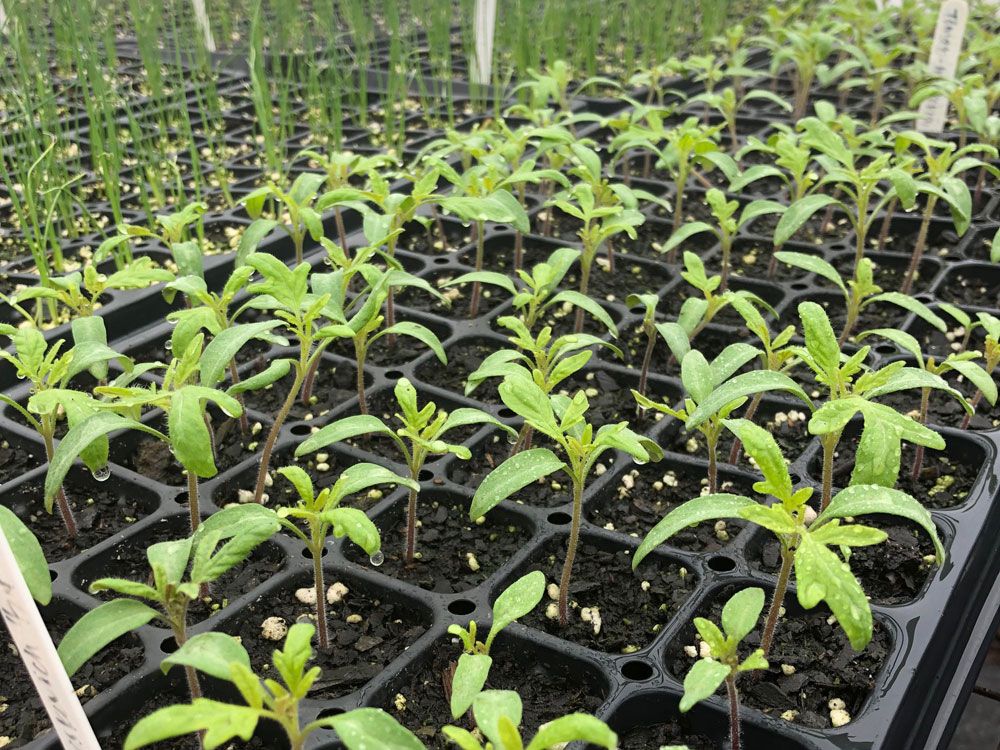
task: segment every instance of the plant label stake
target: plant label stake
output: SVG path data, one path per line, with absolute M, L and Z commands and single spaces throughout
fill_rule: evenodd
M 5 8 L 3 4 L 2 0 L 0 0 L 0 32 L 4 32 L 6 30 L 7 22 L 7 17 Z
M 205 0 L 192 0 L 196 20 L 203 33 L 205 46 L 208 51 L 212 53 L 216 52 L 216 48 L 205 6 Z
M 473 83 L 484 85 L 489 83 L 491 79 L 493 46 L 496 16 L 496 0 L 476 0 L 474 24 L 475 40 L 475 57 L 472 69 Z
M 26 667 L 64 748 L 68 750 L 101 750 L 97 740 L 26 585 L 4 534 L 0 532 L 0 612 L 22 660 Z
M 956 70 L 969 10 L 965 0 L 945 0 L 941 7 L 936 26 L 929 61 L 929 70 L 931 75 L 946 78 L 954 77 Z M 941 132 L 944 128 L 948 110 L 948 101 L 943 95 L 929 98 L 922 102 L 919 108 L 919 117 L 915 126 L 922 132 Z

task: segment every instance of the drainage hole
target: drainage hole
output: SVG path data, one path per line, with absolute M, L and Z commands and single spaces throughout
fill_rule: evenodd
M 472 613 L 476 609 L 476 605 L 473 601 L 464 599 L 452 601 L 448 606 L 448 610 L 453 614 L 461 616 L 466 616 Z
M 556 525 L 565 525 L 571 522 L 572 518 L 568 513 L 562 512 L 553 512 L 548 517 L 549 523 Z
M 719 555 L 721 556 L 714 556 L 708 560 L 708 567 L 712 570 L 718 572 L 728 572 L 734 570 L 736 566 L 736 561 L 729 557 Z
M 632 660 L 625 663 L 621 668 L 622 676 L 629 680 L 642 681 L 650 679 L 653 675 L 653 668 L 648 662 L 640 660 Z

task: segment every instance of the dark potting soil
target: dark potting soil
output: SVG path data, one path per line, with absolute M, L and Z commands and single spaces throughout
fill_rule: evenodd
M 476 587 L 517 552 L 530 539 L 530 531 L 521 524 L 499 518 L 496 512 L 487 513 L 482 522 L 469 521 L 469 505 L 467 501 L 458 502 L 446 497 L 438 499 L 431 493 L 418 499 L 416 548 L 419 559 L 409 566 L 404 562 L 403 555 L 406 528 L 404 520 L 396 522 L 397 514 L 392 514 L 393 523 L 382 520 L 378 524 L 383 542 L 384 564 L 379 571 L 393 579 L 404 581 L 434 592 L 448 594 L 462 592 Z M 356 546 L 349 544 L 344 548 L 347 558 L 362 564 L 367 564 L 367 556 Z M 401 497 L 398 504 L 405 520 L 406 499 Z
M 959 456 L 949 452 L 926 449 L 923 464 L 919 478 L 914 479 L 911 472 L 915 456 L 915 447 L 904 443 L 901 454 L 900 473 L 895 488 L 907 493 L 929 508 L 940 509 L 953 507 L 965 501 L 981 468 L 976 457 L 972 457 L 973 462 L 963 462 Z M 833 482 L 835 486 L 847 486 L 854 466 L 857 437 L 845 437 L 841 441 L 835 454 Z M 810 473 L 819 481 L 822 476 L 822 455 L 820 451 L 810 463 Z
M 512 271 L 515 255 L 515 238 L 513 234 L 503 234 L 488 238 L 485 245 L 483 269 L 507 273 Z M 568 244 L 554 241 L 549 238 L 538 238 L 526 235 L 523 239 L 522 254 L 522 269 L 528 272 L 537 264 L 547 261 L 552 252 Z M 470 271 L 475 268 L 475 248 L 462 253 L 459 257 L 459 261 L 469 267 Z
M 314 637 L 314 658 L 312 664 L 321 668 L 322 672 L 310 691 L 308 698 L 321 700 L 339 697 L 359 688 L 384 670 L 388 664 L 413 643 L 427 628 L 426 618 L 410 605 L 393 603 L 347 583 L 348 592 L 339 603 L 327 606 L 330 650 L 320 651 Z M 263 638 L 262 623 L 269 617 L 279 617 L 289 626 L 298 621 L 314 622 L 315 605 L 301 603 L 296 597 L 296 591 L 301 588 L 312 591 L 312 577 L 304 576 L 295 579 L 251 603 L 241 611 L 237 620 L 226 624 L 222 629 L 240 638 L 250 656 L 252 668 L 260 674 L 264 665 L 271 663 L 272 653 L 281 643 Z M 341 580 L 335 573 L 326 572 L 326 589 Z
M 448 358 L 448 366 L 443 368 L 435 358 L 429 359 L 416 367 L 415 376 L 425 383 L 459 394 L 464 394 L 467 379 L 470 374 L 479 368 L 485 358 L 506 345 L 499 342 L 465 339 L 449 346 L 446 351 Z M 497 388 L 499 379 L 491 378 L 478 385 L 469 397 L 484 403 L 495 405 L 502 403 Z
M 467 487 L 478 487 L 487 474 L 509 457 L 512 446 L 507 435 L 497 430 L 471 448 L 472 456 L 468 461 L 453 461 L 448 468 L 448 479 L 456 484 Z M 571 481 L 568 475 L 561 470 L 528 486 L 513 495 L 504 502 L 522 503 L 529 506 L 551 508 L 571 502 Z M 535 434 L 532 447 L 553 447 L 549 441 Z
M 390 336 L 384 336 L 373 342 L 367 352 L 367 359 L 366 363 L 382 367 L 397 367 L 407 364 L 430 350 L 425 344 L 412 337 L 399 335 L 395 337 L 394 342 Z M 329 348 L 330 352 L 349 359 L 355 359 L 355 351 L 352 343 L 345 339 L 336 340 Z M 445 331 L 435 331 L 441 339 L 447 338 L 449 332 Z M 399 314 L 396 321 L 405 320 L 405 316 Z M 353 372 L 354 365 L 350 365 Z
M 516 690 L 523 703 L 522 732 L 527 737 L 533 736 L 539 725 L 569 713 L 580 712 L 592 713 L 602 703 L 604 696 L 600 687 L 585 678 L 581 679 L 580 669 L 539 655 L 525 655 L 511 642 L 500 636 L 491 652 L 493 661 L 485 689 Z M 451 671 L 461 652 L 461 646 L 453 640 L 436 646 L 432 659 L 411 674 L 405 675 L 394 685 L 383 708 L 412 731 L 430 748 L 454 748 L 439 731 L 444 725 L 456 725 L 472 730 L 468 715 L 456 720 L 452 718 L 445 686 L 450 686 Z
M 702 495 L 706 491 L 707 479 L 705 471 L 685 464 L 664 462 L 656 465 L 649 465 L 628 470 L 617 484 L 605 486 L 588 506 L 587 519 L 597 526 L 641 538 L 668 513 L 681 504 Z M 727 520 L 719 522 L 707 521 L 686 528 L 669 539 L 666 545 L 681 549 L 699 552 L 714 552 L 728 545 L 743 526 L 743 522 Z M 748 487 L 722 477 L 719 491 L 748 495 L 753 491 Z
M 0 442 L 0 486 L 23 475 L 45 463 L 45 453 L 41 444 L 36 447 L 29 443 L 11 442 L 5 439 Z
M 549 619 L 547 608 L 557 612 L 554 601 L 547 598 L 521 622 L 586 647 L 610 653 L 630 653 L 648 645 L 677 612 L 679 607 L 696 588 L 694 576 L 676 564 L 650 558 L 633 571 L 631 565 L 631 554 L 626 550 L 609 551 L 581 542 L 575 559 L 570 586 L 568 624 L 561 627 L 557 616 Z M 559 583 L 566 553 L 567 537 L 549 540 L 523 572 L 542 570 L 548 583 Z M 595 608 L 599 613 L 599 621 L 592 620 Z M 591 618 L 590 622 L 583 619 L 585 611 Z
M 89 584 L 98 578 L 111 577 L 150 583 L 152 575 L 146 555 L 147 546 L 159 542 L 182 538 L 188 534 L 185 518 L 172 518 L 149 529 L 149 533 L 142 535 L 141 541 L 134 538 L 126 540 L 92 560 L 77 571 L 75 584 L 85 591 Z M 285 556 L 281 548 L 271 542 L 265 542 L 254 550 L 245 561 L 235 566 L 209 585 L 209 598 L 192 600 L 188 609 L 188 623 L 194 625 L 265 582 L 282 570 L 285 565 Z M 120 597 L 110 592 L 99 592 L 97 596 L 105 601 Z
M 672 223 L 650 220 L 636 228 L 637 239 L 633 240 L 624 236 L 618 239 L 616 245 L 626 257 L 634 256 L 666 262 L 668 256 L 662 251 L 672 233 Z M 692 236 L 677 249 L 676 257 L 678 262 L 682 262 L 684 250 L 694 252 L 704 259 L 717 243 L 715 236 L 708 232 Z
M 113 444 L 111 455 L 112 462 L 128 468 L 152 480 L 171 486 L 187 486 L 187 476 L 182 466 L 177 462 L 169 445 L 156 437 L 144 436 L 138 438 L 136 443 L 130 445 L 128 440 Z M 256 454 L 260 449 L 260 434 L 242 433 L 237 419 L 214 424 L 215 438 L 215 465 L 219 472 L 225 471 Z M 166 424 L 162 421 L 152 426 L 166 434 Z M 269 425 L 264 424 L 261 433 L 266 434 Z
M 949 302 L 961 306 L 972 306 L 995 309 L 1000 307 L 1000 277 L 992 273 L 984 273 L 981 269 L 973 268 L 960 268 L 948 274 L 944 282 L 937 287 L 937 297 L 942 301 Z
M 316 376 L 311 399 L 309 406 L 303 405 L 300 397 L 296 398 L 289 414 L 289 421 L 306 420 L 311 414 L 313 419 L 326 416 L 329 411 L 349 402 L 356 401 L 357 396 L 356 383 L 356 368 L 351 362 L 322 359 Z M 294 374 L 290 373 L 283 378 L 265 389 L 247 392 L 245 396 L 246 406 L 250 408 L 272 417 L 278 413 L 294 379 Z M 370 382 L 371 375 L 365 377 Z
M 632 430 L 641 434 L 649 430 L 656 424 L 655 413 L 649 410 L 639 412 L 635 401 L 628 388 L 632 385 L 612 372 L 601 370 L 593 370 L 588 372 L 580 371 L 559 383 L 554 391 L 572 397 L 580 390 L 584 391 L 589 403 L 586 420 L 597 428 L 601 426 L 626 421 Z
M 829 702 L 835 699 L 843 700 L 851 717 L 858 717 L 875 684 L 875 679 L 890 651 L 892 639 L 877 620 L 874 625 L 873 639 L 860 654 L 852 649 L 839 624 L 832 620 L 829 610 L 822 605 L 802 613 L 797 610 L 779 618 L 771 650 L 767 657 L 770 665 L 768 671 L 750 673 L 739 681 L 742 704 L 778 717 L 788 710 L 796 713 L 787 715 L 792 721 L 814 728 L 826 729 L 831 727 Z M 685 646 L 697 646 L 694 626 L 688 623 L 667 648 L 666 666 L 675 677 L 682 680 L 696 660 L 683 651 Z M 700 610 L 699 615 L 718 623 L 723 605 L 739 588 L 729 585 Z M 741 654 L 745 655 L 759 646 L 763 622 L 763 615 L 757 629 L 744 639 Z M 794 594 L 787 593 L 785 604 L 791 611 Z M 786 676 L 781 665 L 793 668 L 793 673 Z
M 473 283 L 465 283 L 454 286 L 442 286 L 442 284 L 460 276 L 465 270 L 436 274 L 425 279 L 446 298 L 442 300 L 421 289 L 409 287 L 400 289 L 395 298 L 396 304 L 420 311 L 429 312 L 446 317 L 455 322 L 470 318 Z M 481 295 L 477 316 L 486 315 L 509 298 L 508 293 L 497 287 L 489 285 L 481 285 Z
M 643 264 L 626 257 L 616 256 L 614 274 L 608 270 L 606 253 L 600 252 L 593 264 L 589 279 L 588 296 L 599 302 L 603 301 L 624 303 L 629 294 L 635 293 L 637 289 L 654 292 L 670 283 L 674 277 L 666 268 L 660 265 Z M 562 287 L 568 289 L 578 289 L 580 276 L 578 267 L 574 266 L 567 274 L 563 281 Z
M 460 224 L 446 221 L 442 222 L 447 240 L 447 248 L 442 242 L 436 227 L 432 224 L 432 234 L 430 238 L 427 231 L 412 231 L 404 233 L 397 244 L 398 248 L 426 257 L 432 255 L 453 252 L 458 248 L 466 246 L 472 242 L 471 227 L 464 227 Z
M 776 260 L 771 273 L 771 265 L 774 249 L 773 243 L 767 240 L 747 239 L 736 239 L 733 245 L 731 259 L 733 276 L 738 276 L 771 282 L 790 283 L 801 281 L 809 276 L 809 272 Z M 824 257 L 820 247 L 804 245 L 791 247 L 785 246 L 783 250 Z M 833 287 L 832 283 L 819 276 L 813 277 L 817 286 Z
M 115 482 L 100 484 L 88 476 L 82 476 L 77 469 L 71 469 L 63 484 L 79 533 L 73 541 L 68 538 L 65 526 L 56 506 L 51 514 L 46 512 L 42 502 L 44 477 L 39 477 L 4 492 L 3 503 L 19 516 L 39 539 L 47 560 L 51 563 L 70 558 L 98 544 L 152 512 L 158 501 L 148 495 L 137 493 L 134 487 Z
M 686 732 L 682 727 L 680 721 L 670 721 L 670 722 L 639 726 L 625 731 L 618 731 L 618 750 L 652 750 L 663 746 L 678 745 L 685 746 L 690 750 L 717 750 L 717 744 L 704 735 Z
M 158 362 L 169 363 L 174 356 L 174 352 L 168 348 L 169 338 L 160 338 L 154 341 L 129 350 L 125 353 L 136 362 Z M 240 366 L 248 363 L 270 351 L 272 344 L 258 339 L 253 339 L 241 348 L 235 357 L 236 363 Z
M 786 407 L 780 407 L 767 404 L 762 404 L 753 420 L 756 424 L 765 428 L 772 434 L 782 451 L 783 457 L 792 462 L 805 451 L 814 438 L 807 431 L 808 416 L 803 403 L 791 403 Z M 707 460 L 708 456 L 707 446 L 704 436 L 699 432 L 688 432 L 681 426 L 664 447 L 682 454 L 698 456 Z M 729 460 L 734 438 L 727 430 L 720 439 L 717 450 L 717 460 L 720 464 Z M 745 452 L 741 452 L 737 465 L 747 469 L 749 463 Z M 742 410 L 733 416 L 742 416 Z M 794 418 L 789 418 L 794 412 Z
M 22 747 L 43 732 L 51 731 L 51 723 L 26 669 L 9 637 L 5 624 L 0 619 L 0 675 L 4 675 L 0 691 L 0 737 L 9 740 L 8 748 Z M 72 684 L 84 704 L 126 675 L 140 667 L 143 662 L 143 648 L 138 636 L 127 634 L 117 639 L 88 660 L 72 678 Z M 51 606 L 40 608 L 53 642 L 58 643 L 77 619 L 61 612 L 53 612 Z
M 874 266 L 873 278 L 875 283 L 885 291 L 898 291 L 901 287 L 906 275 L 909 263 L 909 256 L 877 256 L 870 256 Z M 938 268 L 936 263 L 925 258 L 921 263 L 912 284 L 912 293 L 916 294 L 926 290 L 937 274 Z M 853 253 L 846 253 L 838 256 L 831 262 L 845 280 L 852 278 L 854 273 L 855 261 Z

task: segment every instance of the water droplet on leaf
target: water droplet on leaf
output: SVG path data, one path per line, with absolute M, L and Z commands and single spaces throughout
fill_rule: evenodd
M 384 562 L 385 558 L 383 553 L 380 549 L 370 556 L 370 562 L 372 566 L 377 567 L 381 566 Z
M 92 475 L 94 479 L 99 482 L 107 481 L 111 474 L 110 465 L 105 465 L 99 468 L 92 471 Z

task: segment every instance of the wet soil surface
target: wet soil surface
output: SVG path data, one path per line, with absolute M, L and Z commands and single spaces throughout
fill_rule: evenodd
M 854 652 L 838 623 L 829 624 L 830 612 L 822 606 L 800 613 L 796 611 L 779 619 L 769 658 L 770 668 L 765 672 L 756 672 L 742 678 L 740 682 L 741 697 L 745 705 L 777 717 L 788 711 L 796 712 L 788 715 L 793 721 L 809 727 L 825 729 L 831 727 L 829 701 L 836 699 L 843 700 L 851 717 L 858 717 L 874 686 L 876 677 L 891 650 L 890 636 L 876 620 L 872 642 L 860 653 Z M 693 625 L 688 624 L 668 647 L 665 666 L 679 679 L 683 679 L 696 660 L 685 652 L 684 646 L 696 646 L 696 637 Z M 699 615 L 718 623 L 723 605 L 738 589 L 730 585 L 700 610 Z M 760 644 L 762 625 L 744 640 L 741 654 L 748 654 Z M 795 596 L 788 594 L 785 602 L 788 607 Z M 782 664 L 795 670 L 782 670 Z
M 314 664 L 323 670 L 310 691 L 308 698 L 321 700 L 335 698 L 359 688 L 384 670 L 388 664 L 406 649 L 425 631 L 428 624 L 412 605 L 398 604 L 382 598 L 376 593 L 369 593 L 347 581 L 348 592 L 337 604 L 327 604 L 330 650 L 320 652 L 314 639 Z M 296 598 L 296 591 L 302 587 L 312 592 L 312 577 L 302 577 L 286 584 L 250 604 L 242 610 L 236 622 L 229 623 L 221 629 L 240 638 L 250 657 L 252 667 L 259 673 L 265 664 L 270 664 L 272 652 L 281 644 L 262 637 L 262 623 L 269 617 L 279 617 L 289 626 L 298 621 L 314 622 L 315 604 L 304 604 Z M 340 580 L 336 574 L 328 573 L 326 577 L 327 590 Z
M 472 589 L 480 584 L 524 545 L 531 535 L 523 524 L 506 521 L 495 512 L 488 513 L 481 523 L 469 521 L 469 501 L 457 501 L 451 498 L 434 499 L 433 491 L 418 501 L 416 547 L 419 559 L 407 566 L 403 557 L 406 524 L 401 521 L 389 524 L 384 521 L 378 522 L 386 561 L 379 571 L 393 579 L 403 581 L 437 593 L 451 594 Z M 368 558 L 358 547 L 348 544 L 345 556 L 364 565 Z M 405 498 L 400 498 L 399 505 L 405 505 Z
M 0 619 L 0 672 L 3 676 L 3 684 L 0 688 L 0 703 L 5 710 L 0 711 L 0 736 L 8 739 L 11 748 L 23 746 L 44 731 L 51 731 L 51 723 L 3 622 Z M 123 677 L 141 666 L 143 662 L 143 648 L 137 636 L 129 634 L 117 639 L 86 662 L 72 678 L 72 683 L 83 704 L 110 687 Z M 48 608 L 42 608 L 43 617 L 53 641 L 57 644 L 78 618 L 61 612 L 53 612 Z
M 521 622 L 586 647 L 610 653 L 628 653 L 648 645 L 671 619 L 695 588 L 694 577 L 680 566 L 662 559 L 649 559 L 632 572 L 630 555 L 626 550 L 608 551 L 582 542 L 576 554 L 570 586 L 568 624 L 561 627 L 557 616 L 551 619 L 548 614 L 557 614 L 557 609 L 548 605 L 556 603 L 548 598 Z M 548 542 L 524 571 L 542 570 L 548 583 L 559 583 L 566 552 L 567 538 L 561 537 Z M 597 621 L 592 615 L 595 608 L 599 613 Z

